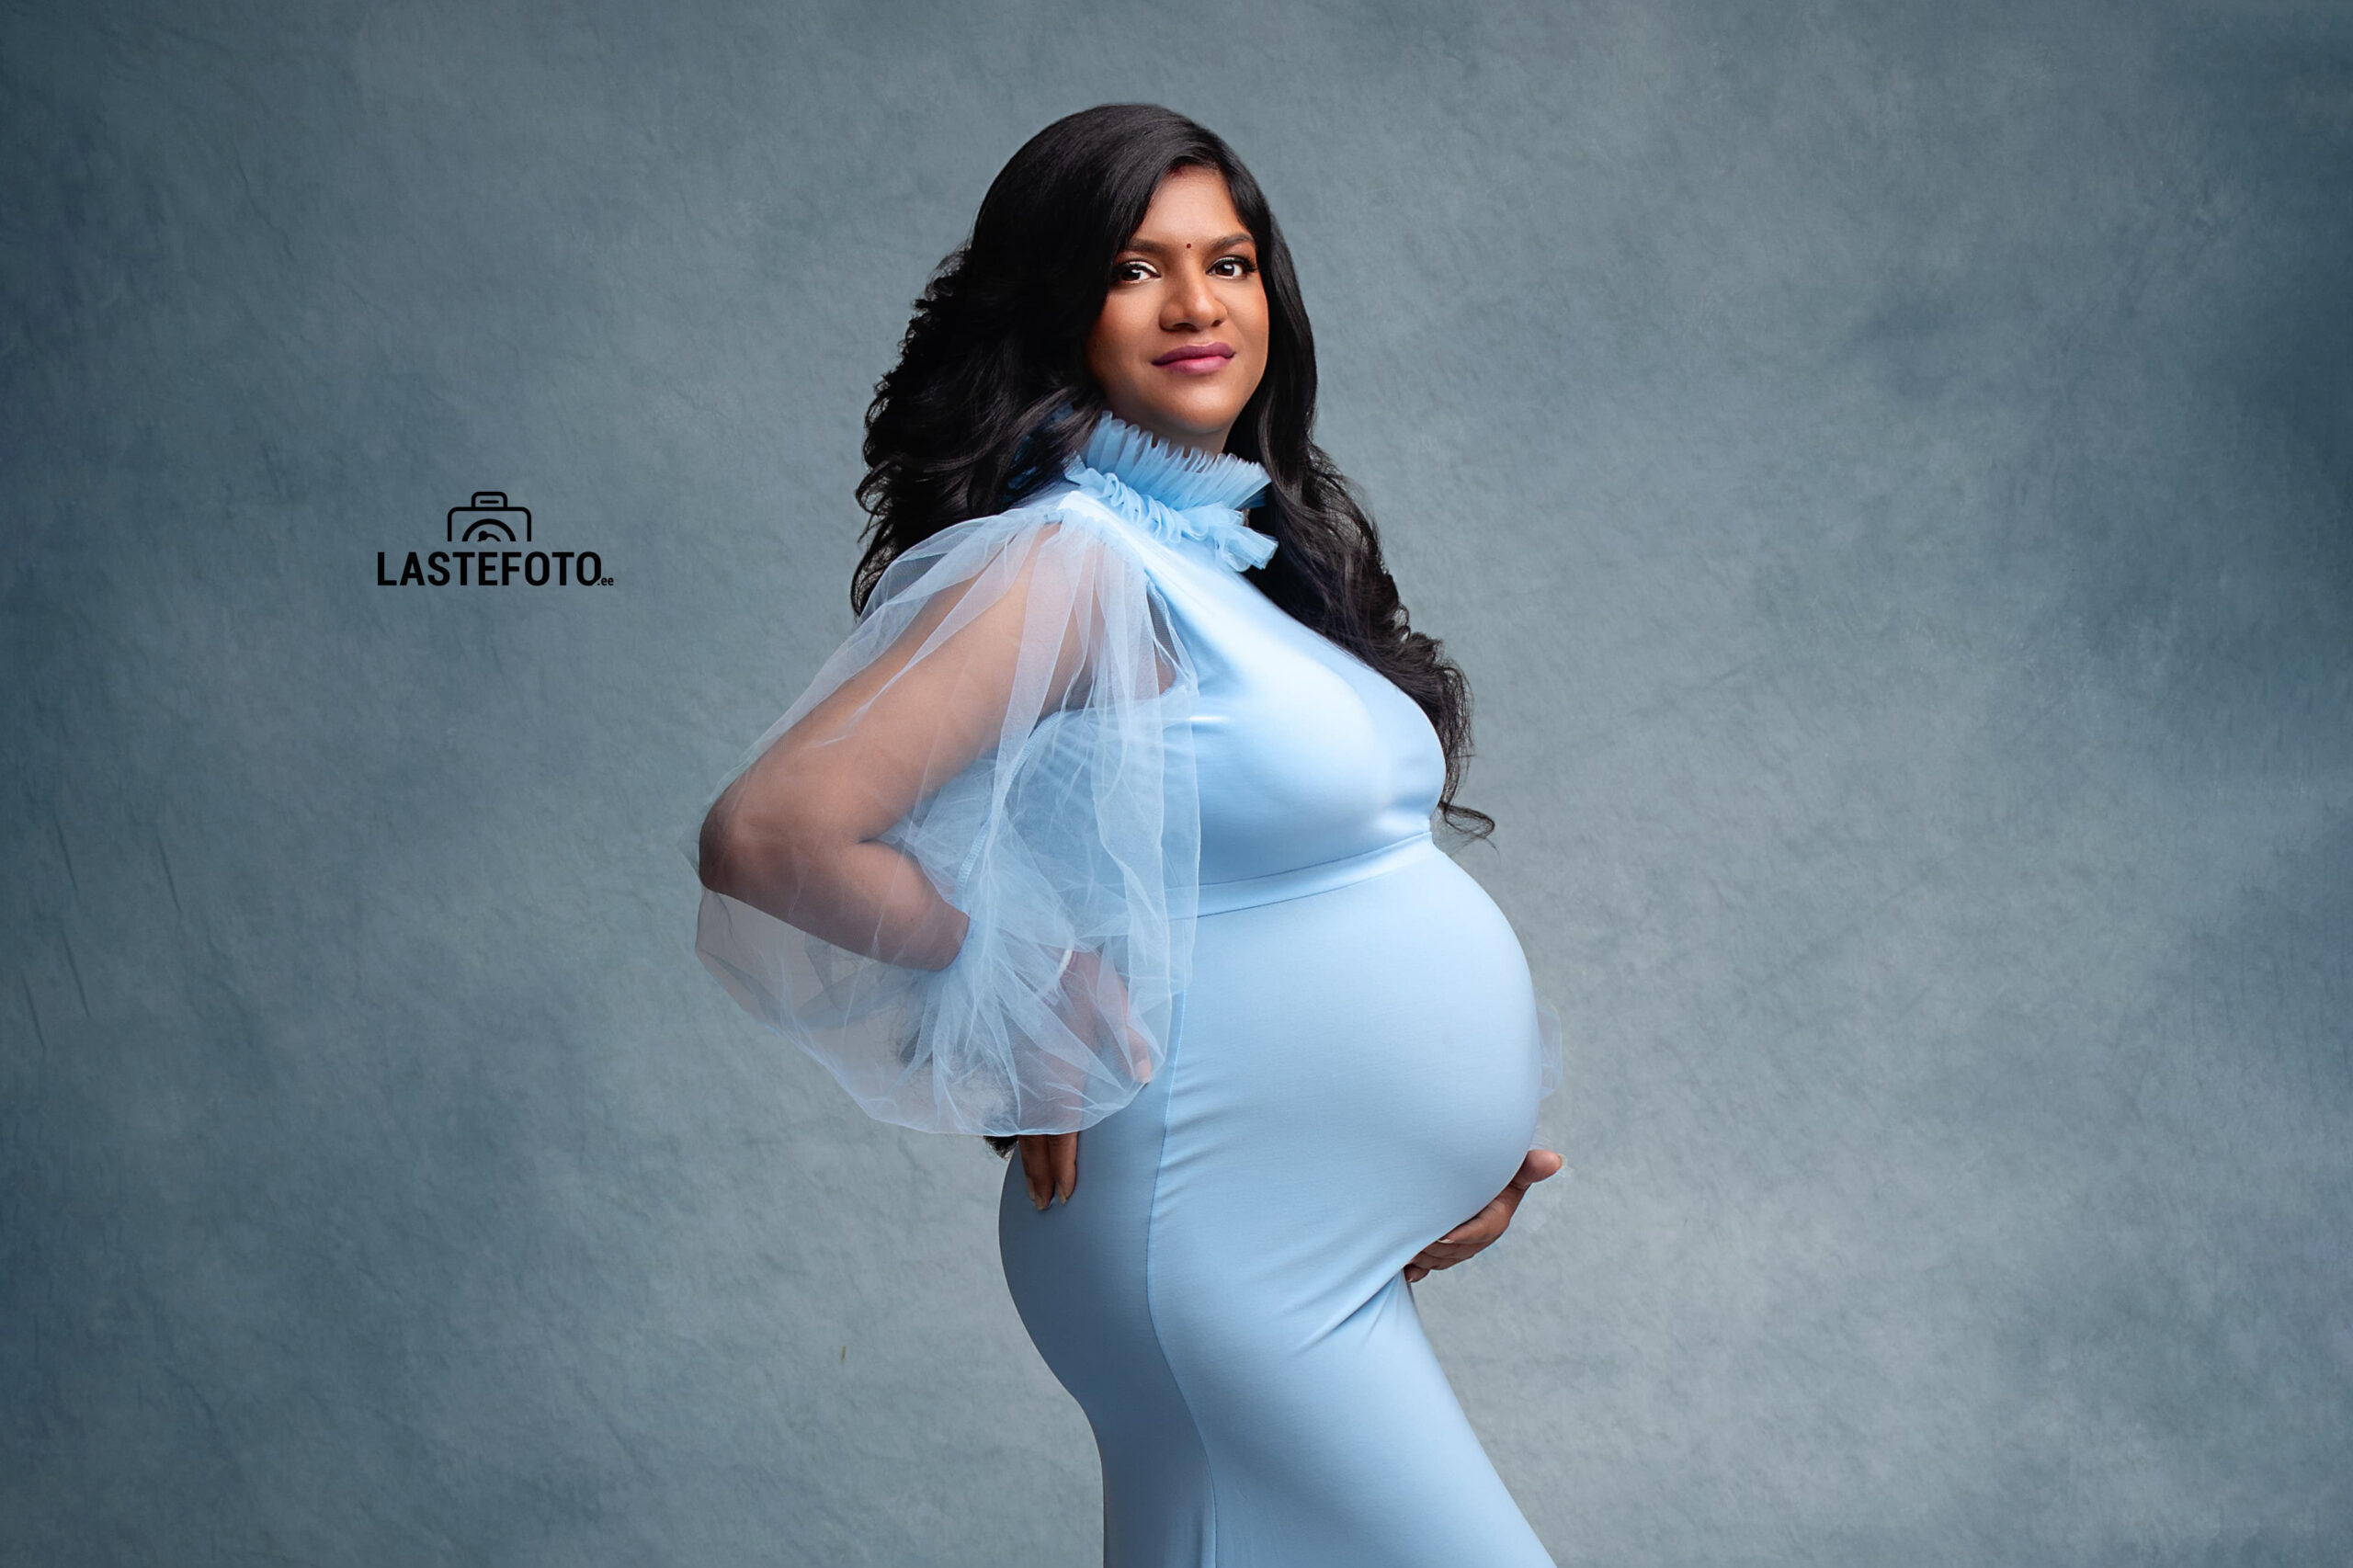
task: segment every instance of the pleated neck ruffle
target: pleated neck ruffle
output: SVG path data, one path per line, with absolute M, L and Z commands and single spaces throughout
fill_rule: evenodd
M 1085 447 L 1064 474 L 1083 492 L 1172 545 L 1192 540 L 1211 549 L 1227 566 L 1238 572 L 1265 565 L 1279 541 L 1246 526 L 1241 510 L 1259 498 L 1271 481 L 1260 464 L 1229 453 L 1211 454 L 1174 445 L 1107 412 L 1100 415 Z

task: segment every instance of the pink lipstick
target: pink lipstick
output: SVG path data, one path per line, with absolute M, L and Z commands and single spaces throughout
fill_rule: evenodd
M 1209 373 L 1223 368 L 1235 353 L 1231 347 L 1222 342 L 1213 342 L 1206 344 L 1187 345 L 1169 350 L 1152 361 L 1156 366 L 1183 373 L 1197 374 Z

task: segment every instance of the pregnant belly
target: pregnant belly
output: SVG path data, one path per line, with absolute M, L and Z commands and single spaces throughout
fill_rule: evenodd
M 1279 1275 L 1287 1261 L 1330 1278 L 1336 1245 L 1377 1278 L 1485 1204 L 1515 1173 L 1536 1131 L 1540 1070 L 1535 999 L 1525 955 L 1506 917 L 1472 876 L 1427 843 L 1369 878 L 1303 896 L 1203 915 L 1170 1079 L 1159 1182 L 1163 1212 L 1207 1211 L 1232 1201 L 1294 1206 L 1299 1224 L 1259 1233 L 1292 1236 L 1302 1256 L 1261 1260 Z

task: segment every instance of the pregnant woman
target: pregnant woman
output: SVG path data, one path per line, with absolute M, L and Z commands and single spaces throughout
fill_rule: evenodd
M 1256 184 L 1219 138 L 1165 108 L 1115 104 L 1058 120 L 1019 151 L 990 187 L 967 244 L 934 277 L 869 415 L 863 500 L 875 521 L 853 591 L 858 626 L 716 798 L 701 828 L 699 954 L 737 1001 L 817 1056 L 871 1115 L 913 1128 L 984 1135 L 1010 1162 L 998 1214 L 1006 1280 L 1038 1349 L 1091 1420 L 1103 1466 L 1106 1563 L 1120 1568 L 1528 1568 L 1552 1562 L 1481 1449 L 1424 1335 L 1409 1286 L 1489 1244 L 1559 1156 L 1530 1147 L 1540 1098 L 1557 1080 L 1558 1031 L 1505 916 L 1432 838 L 1431 817 L 1493 828 L 1451 797 L 1468 750 L 1461 676 L 1408 625 L 1370 525 L 1312 438 L 1313 347 L 1288 253 Z

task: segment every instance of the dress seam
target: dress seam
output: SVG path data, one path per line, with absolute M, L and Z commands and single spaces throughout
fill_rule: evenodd
M 1158 1145 L 1155 1151 L 1151 1195 L 1147 1206 L 1144 1242 L 1143 1293 L 1147 1322 L 1151 1326 L 1154 1344 L 1194 1432 L 1208 1485 L 1208 1568 L 1214 1568 L 1222 1554 L 1218 1528 L 1218 1487 L 1213 1460 L 1199 1419 L 1158 1324 L 1153 1261 L 1170 1117 L 1174 1110 L 1176 1049 L 1167 1052 L 1165 1070 L 1170 1074 L 1168 1091 L 1164 1096 Z M 1184 993 L 1178 993 L 1171 1033 L 1172 1044 L 1181 1050 L 1184 1023 Z
M 1197 884 L 1197 900 L 1217 905 L 1199 912 L 1203 918 L 1296 901 L 1349 888 L 1405 868 L 1413 862 L 1405 855 L 1426 845 L 1441 857 L 1446 853 L 1436 846 L 1434 835 L 1427 828 L 1370 850 L 1362 851 L 1265 875 Z M 1239 903 L 1227 903 L 1216 895 L 1220 891 L 1260 885 L 1290 890 L 1274 892 L 1271 896 Z M 1318 882 L 1313 874 L 1360 862 L 1373 862 L 1373 868 L 1363 875 L 1345 881 Z M 1306 884 L 1290 887 L 1294 881 Z

